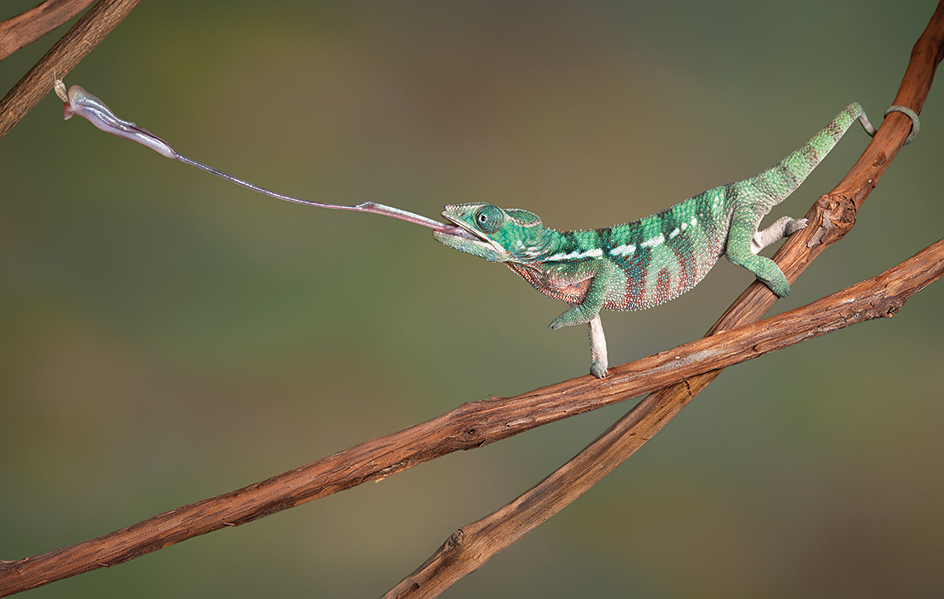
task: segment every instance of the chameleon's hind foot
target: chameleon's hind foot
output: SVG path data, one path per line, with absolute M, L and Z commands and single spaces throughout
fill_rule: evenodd
M 765 229 L 756 231 L 751 239 L 750 249 L 753 254 L 757 254 L 763 249 L 771 245 L 782 238 L 787 237 L 804 228 L 807 226 L 807 219 L 796 219 L 786 216 L 779 219 Z
M 760 256 L 753 256 L 754 259 L 748 264 L 742 265 L 755 274 L 757 278 L 775 293 L 778 297 L 783 298 L 787 297 L 790 293 L 791 289 L 785 275 L 776 263 L 772 260 L 768 258 Z
M 779 297 L 784 298 L 790 295 L 791 288 L 784 274 L 778 266 L 771 260 L 764 258 L 766 262 L 763 267 L 753 271 L 759 279 Z
M 784 237 L 790 236 L 802 229 L 806 228 L 808 223 L 808 219 L 804 218 L 795 220 L 791 218 L 785 227 L 784 233 Z
M 733 254 L 730 251 L 727 255 L 731 262 L 742 267 L 755 274 L 758 279 L 766 285 L 778 296 L 782 298 L 787 297 L 790 293 L 790 286 L 784 274 L 776 263 L 771 259 L 749 253 L 739 254 Z

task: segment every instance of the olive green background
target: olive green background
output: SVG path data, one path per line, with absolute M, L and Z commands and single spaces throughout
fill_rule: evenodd
M 61 121 L 61 103 L 52 93 L 0 142 L 0 559 L 20 559 L 109 532 L 178 506 L 235 489 L 490 395 L 508 396 L 588 372 L 585 328 L 549 332 L 546 325 L 567 306 L 537 294 L 505 268 L 446 249 L 420 227 L 375 216 L 312 209 L 264 198 L 101 132 L 82 120 Z M 633 220 L 719 184 L 751 176 L 796 149 L 854 99 L 878 122 L 893 99 L 914 43 L 935 8 L 932 0 L 868 2 L 251 2 L 199 3 L 166 0 L 143 3 L 67 77 L 191 157 L 278 191 L 341 204 L 373 200 L 435 217 L 446 203 L 481 201 L 530 209 L 555 228 L 588 228 Z M 944 283 L 919 292 L 893 319 L 866 323 L 730 369 L 635 456 L 573 505 L 449 590 L 445 597 L 918 597 L 944 594 L 944 383 Z M 377 597 L 417 567 L 456 529 L 499 508 L 565 462 L 632 405 L 627 403 L 540 429 L 482 449 L 454 454 L 381 481 L 27 593 L 26 597 Z M 796 308 L 895 265 L 943 236 L 944 105 L 939 82 L 924 108 L 921 137 L 902 152 L 860 212 L 854 232 L 821 256 L 774 311 Z M 699 337 L 753 278 L 724 260 L 699 287 L 670 304 L 644 312 L 603 314 L 612 364 L 626 362 Z M 847 171 L 868 141 L 856 126 L 802 188 L 773 213 L 800 216 Z M 0 62 L 0 85 L 8 90 L 65 28 Z M 2 19 L 35 3 L 4 2 Z

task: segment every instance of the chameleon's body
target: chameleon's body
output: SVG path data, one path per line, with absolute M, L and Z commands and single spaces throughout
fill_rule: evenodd
M 804 145 L 771 168 L 751 178 L 705 191 L 664 211 L 629 223 L 587 231 L 563 232 L 543 227 L 540 218 L 526 209 L 502 209 L 484 202 L 446 206 L 442 216 L 458 226 L 453 230 L 434 232 L 434 237 L 447 246 L 496 262 L 503 262 L 542 293 L 572 305 L 549 325 L 552 329 L 589 322 L 593 375 L 602 378 L 607 370 L 606 346 L 599 315 L 600 310 L 641 310 L 670 300 L 697 285 L 723 253 L 732 262 L 748 269 L 780 297 L 788 296 L 790 287 L 781 269 L 770 259 L 756 255 L 761 249 L 806 226 L 806 220 L 783 217 L 762 231 L 757 229 L 761 220 L 770 210 L 793 192 L 828 153 L 857 118 L 867 123 L 861 106 L 854 102 Z

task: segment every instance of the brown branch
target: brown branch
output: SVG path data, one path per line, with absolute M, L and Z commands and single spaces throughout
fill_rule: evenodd
M 908 297 L 944 274 L 944 239 L 909 260 L 881 275 L 803 307 L 742 328 L 726 331 L 620 367 L 614 378 L 601 383 L 589 375 L 512 398 L 498 398 L 465 404 L 443 416 L 355 447 L 259 483 L 165 513 L 112 533 L 35 557 L 0 564 L 0 597 L 104 566 L 115 565 L 178 542 L 231 525 L 238 525 L 366 482 L 381 479 L 412 466 L 460 449 L 473 449 L 555 421 L 624 400 L 700 373 L 711 372 L 860 322 L 893 315 Z M 650 423 L 650 427 L 631 440 L 638 447 L 682 406 L 655 399 L 653 394 L 626 418 Z M 533 513 L 518 509 L 529 504 L 526 497 L 507 507 L 496 516 L 497 522 L 536 525 Z M 447 546 L 439 560 L 452 561 L 459 547 L 463 556 L 486 554 L 480 546 L 455 541 Z M 593 444 L 589 449 L 602 464 L 610 463 L 610 442 Z M 596 475 L 564 469 L 555 475 L 565 480 Z M 496 520 L 490 520 L 474 531 L 487 533 Z M 467 538 L 488 539 L 488 535 L 472 536 L 469 527 L 462 532 Z M 503 533 L 500 541 L 509 545 L 515 539 Z M 560 488 L 573 493 L 577 486 L 567 484 Z M 464 562 L 473 569 L 480 564 L 471 559 Z M 693 389 L 684 396 L 689 399 L 697 392 Z M 515 513 L 515 518 L 505 520 L 508 513 Z
M 89 6 L 94 0 L 46 0 L 42 4 L 0 23 L 0 61 L 23 47 L 34 42 L 54 29 L 62 25 Z
M 0 102 L 0 139 L 47 94 L 53 90 L 53 83 L 56 76 L 62 78 L 84 58 L 117 24 L 121 22 L 140 0 L 99 0 L 29 71 L 6 95 Z
M 720 373 L 720 369 L 705 373 L 664 389 L 647 397 L 583 451 L 535 487 L 492 514 L 457 531 L 427 561 L 383 597 L 434 597 L 555 514 L 601 480 L 653 436 Z M 911 120 L 899 113 L 892 113 L 859 160 L 831 193 L 821 197 L 807 215 L 812 226 L 791 237 L 774 257 L 791 283 L 821 251 L 844 236 L 855 222 L 855 214 L 896 155 L 910 129 Z M 944 55 L 944 4 L 942 0 L 915 46 L 895 102 L 919 112 L 930 88 L 935 70 Z M 867 306 L 880 299 L 868 297 L 895 278 L 893 271 L 913 272 L 913 268 L 933 268 L 940 273 L 942 239 L 910 260 L 875 278 L 818 301 L 807 307 L 846 314 L 847 302 L 865 300 Z M 740 326 L 747 331 L 775 319 L 763 321 L 753 326 L 742 326 L 757 321 L 777 299 L 761 282 L 754 282 L 732 305 L 708 332 L 708 336 L 724 335 L 723 331 Z M 897 298 L 902 301 L 927 283 Z M 755 350 L 765 349 L 765 341 L 758 339 Z M 795 330 L 787 335 L 806 333 Z

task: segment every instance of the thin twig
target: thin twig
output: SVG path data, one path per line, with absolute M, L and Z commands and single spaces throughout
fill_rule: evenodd
M 715 369 L 651 394 L 578 455 L 536 486 L 496 512 L 457 531 L 418 569 L 385 594 L 386 598 L 422 598 L 434 597 L 568 505 L 607 475 L 653 436 L 721 372 Z M 791 284 L 821 251 L 844 236 L 855 222 L 855 214 L 903 145 L 911 124 L 907 117 L 894 112 L 853 167 L 831 193 L 821 197 L 807 214 L 811 226 L 790 237 L 775 257 Z M 932 83 L 934 72 L 944 53 L 944 4 L 942 0 L 916 45 L 895 101 L 919 113 Z M 732 305 L 709 331 L 708 336 L 758 320 L 776 301 L 774 294 L 759 281 L 752 284 Z M 848 302 L 856 298 L 844 291 L 812 304 L 844 314 Z M 929 255 L 942 245 L 938 242 L 920 254 L 931 260 L 928 266 L 940 270 L 942 257 Z M 891 271 L 872 280 L 872 284 L 881 286 Z M 862 283 L 853 287 L 863 294 L 870 290 Z M 764 342 L 758 339 L 757 349 L 764 348 Z
M 42 4 L 0 23 L 0 61 L 21 48 L 32 43 L 69 20 L 89 6 L 95 0 L 46 0 Z
M 19 80 L 0 102 L 0 139 L 47 94 L 53 90 L 53 84 L 56 77 L 62 78 L 76 66 L 117 24 L 121 22 L 140 0 L 100 0 Z

